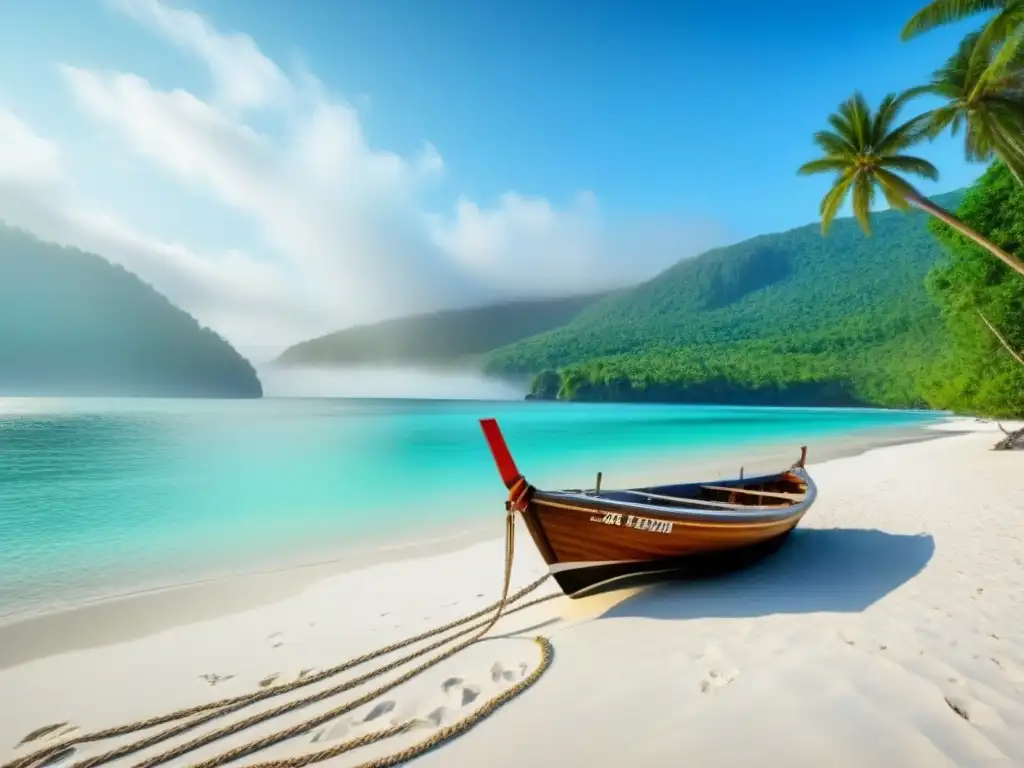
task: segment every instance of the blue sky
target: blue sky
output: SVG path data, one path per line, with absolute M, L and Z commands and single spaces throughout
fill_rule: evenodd
M 809 138 L 832 109 L 858 87 L 875 103 L 883 94 L 921 82 L 955 47 L 966 26 L 940 30 L 901 44 L 898 29 L 921 1 L 870 3 L 864 13 L 821 1 L 694 3 L 545 1 L 385 0 L 280 2 L 223 0 L 52 0 L 9 7 L 0 34 L 0 106 L 59 152 L 63 213 L 85 203 L 151 243 L 178 246 L 219 266 L 235 258 L 304 278 L 291 287 L 334 281 L 355 286 L 348 297 L 313 291 L 297 308 L 275 295 L 293 335 L 401 312 L 385 305 L 395 284 L 403 307 L 419 308 L 493 298 L 518 278 L 525 263 L 554 293 L 592 285 L 594 274 L 605 271 L 612 282 L 642 277 L 692 250 L 812 222 L 829 179 L 796 177 L 795 168 L 816 154 Z M 389 180 L 372 206 L 357 191 L 322 190 L 325 215 L 355 227 L 333 233 L 350 262 L 317 273 L 308 254 L 281 240 L 287 231 L 312 231 L 310 223 L 267 221 L 270 203 L 239 200 L 228 180 L 191 172 L 184 146 L 157 143 L 156 127 L 128 124 L 146 105 L 111 80 L 115 73 L 131 74 L 155 94 L 189 94 L 279 148 L 271 164 L 279 170 L 320 104 L 344 104 L 358 120 L 360 148 L 395 153 L 413 167 L 429 141 L 444 170 L 399 189 Z M 189 309 L 232 335 L 269 339 L 268 324 L 240 320 L 266 295 L 266 284 L 216 306 L 215 284 L 274 283 L 275 276 L 217 274 L 197 288 L 138 256 L 117 256 Z M 292 97 L 241 105 L 226 97 L 225 72 L 214 45 L 230 46 L 232 32 L 243 35 L 289 79 Z M 983 169 L 964 162 L 958 141 L 945 138 L 919 151 L 939 166 L 942 179 L 920 187 L 928 194 L 964 186 Z M 511 211 L 501 197 L 511 191 L 549 207 Z M 340 188 L 366 168 L 345 161 L 336 166 Z M 201 19 L 214 36 L 196 44 L 190 20 Z M 55 228 L 66 241 L 78 237 L 64 217 Z M 326 234 L 306 249 L 331 251 Z M 167 9 L 189 15 L 158 18 Z M 188 279 L 205 280 L 197 266 Z M 512 293 L 532 291 L 528 280 Z

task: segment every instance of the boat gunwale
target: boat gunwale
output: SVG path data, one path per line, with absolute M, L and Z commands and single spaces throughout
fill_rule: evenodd
M 679 505 L 666 505 L 613 499 L 580 491 L 548 491 L 536 490 L 532 500 L 542 504 L 547 500 L 554 502 L 576 502 L 591 508 L 585 511 L 611 511 L 618 509 L 651 513 L 682 521 L 691 520 L 697 522 L 718 520 L 740 526 L 742 521 L 755 522 L 778 522 L 801 516 L 815 499 L 818 490 L 807 472 L 801 468 L 795 468 L 784 472 L 760 477 L 725 481 L 721 484 L 733 483 L 737 486 L 772 480 L 786 474 L 796 474 L 808 486 L 804 498 L 791 504 L 767 507 L 750 506 L 738 507 L 734 510 L 716 509 L 685 506 L 686 497 L 679 497 Z M 634 490 L 641 493 L 671 486 L 663 485 L 632 489 L 610 489 L 605 493 L 614 493 L 618 490 Z

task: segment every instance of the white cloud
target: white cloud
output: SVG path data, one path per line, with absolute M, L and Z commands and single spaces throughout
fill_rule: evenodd
M 218 96 L 227 105 L 241 107 L 260 107 L 267 106 L 287 97 L 291 90 L 289 80 L 273 61 L 263 54 L 250 36 L 238 33 L 220 33 L 202 17 L 193 11 L 171 7 L 157 0 L 107 0 L 110 7 L 125 14 L 160 34 L 179 47 L 203 60 L 209 68 L 214 79 Z
M 0 111 L 0 184 L 42 188 L 49 187 L 60 178 L 60 152 L 56 145 L 36 135 L 28 125 L 12 113 Z
M 199 195 L 249 222 L 259 242 L 258 252 L 209 253 L 145 235 L 113 211 L 96 210 L 69 190 L 88 187 L 88 180 L 65 178 L 59 149 L 12 114 L 0 112 L 0 217 L 54 240 L 96 251 L 138 273 L 178 304 L 258 358 L 272 354 L 286 344 L 347 325 L 446 306 L 473 305 L 499 298 L 588 291 L 639 279 L 713 243 L 719 233 L 706 224 L 633 222 L 632 228 L 608 224 L 593 193 L 581 193 L 563 210 L 544 199 L 508 192 L 490 209 L 461 197 L 447 214 L 430 213 L 421 194 L 446 168 L 438 149 L 426 142 L 412 158 L 370 147 L 355 107 L 329 95 L 326 86 L 307 73 L 288 77 L 246 34 L 219 32 L 200 15 L 153 0 L 107 0 L 108 6 L 136 20 L 206 66 L 214 86 L 208 98 L 182 90 L 160 90 L 137 74 L 93 70 L 63 63 L 58 68 L 85 125 L 114 137 L 120 150 L 142 160 L 189 195 Z M 259 123 L 248 122 L 244 114 L 259 110 Z

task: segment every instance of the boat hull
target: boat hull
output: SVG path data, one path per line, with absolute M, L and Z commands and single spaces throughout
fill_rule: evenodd
M 802 517 L 810 501 L 780 509 L 751 510 L 738 513 L 670 510 L 663 507 L 615 504 L 599 498 L 571 497 L 565 494 L 536 492 L 522 513 L 526 527 L 562 590 L 570 597 L 580 597 L 606 587 L 617 587 L 653 576 L 678 578 L 706 576 L 744 567 L 777 550 Z
M 771 555 L 785 543 L 792 529 L 781 534 L 756 544 L 718 552 L 702 552 L 660 559 L 618 562 L 575 562 L 559 563 L 549 566 L 552 576 L 564 594 L 573 599 L 609 590 L 675 579 L 696 579 L 719 575 L 743 569 Z

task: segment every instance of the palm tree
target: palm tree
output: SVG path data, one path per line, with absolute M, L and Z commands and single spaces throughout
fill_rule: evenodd
M 820 204 L 822 232 L 826 234 L 839 209 L 851 193 L 853 213 L 866 234 L 870 235 L 870 209 L 879 188 L 892 208 L 904 211 L 913 206 L 942 221 L 1024 276 L 1024 265 L 941 207 L 931 202 L 899 174 L 906 173 L 934 180 L 938 178 L 938 170 L 927 160 L 901 153 L 926 135 L 929 123 L 927 114 L 896 125 L 899 112 L 909 95 L 886 95 L 875 114 L 859 92 L 855 92 L 827 119 L 832 129 L 816 132 L 813 139 L 825 156 L 800 166 L 798 174 L 836 172 L 835 182 Z
M 947 103 L 925 114 L 925 131 L 933 138 L 947 129 L 955 136 L 963 126 L 965 155 L 969 161 L 990 161 L 995 154 L 1005 164 L 1018 181 L 1024 183 L 1024 96 L 1019 65 L 1006 69 L 1003 74 L 983 80 L 992 58 L 994 47 L 984 43 L 982 32 L 974 32 L 964 38 L 955 54 L 934 74 L 929 84 L 910 90 L 906 96 L 928 93 L 944 99 Z
M 917 12 L 905 25 L 901 33 L 901 39 L 906 40 L 938 26 L 956 22 L 981 13 L 995 12 L 979 33 L 985 47 L 998 46 L 981 76 L 982 82 L 992 76 L 998 76 L 1024 49 L 1024 0 L 933 0 L 929 4 Z

